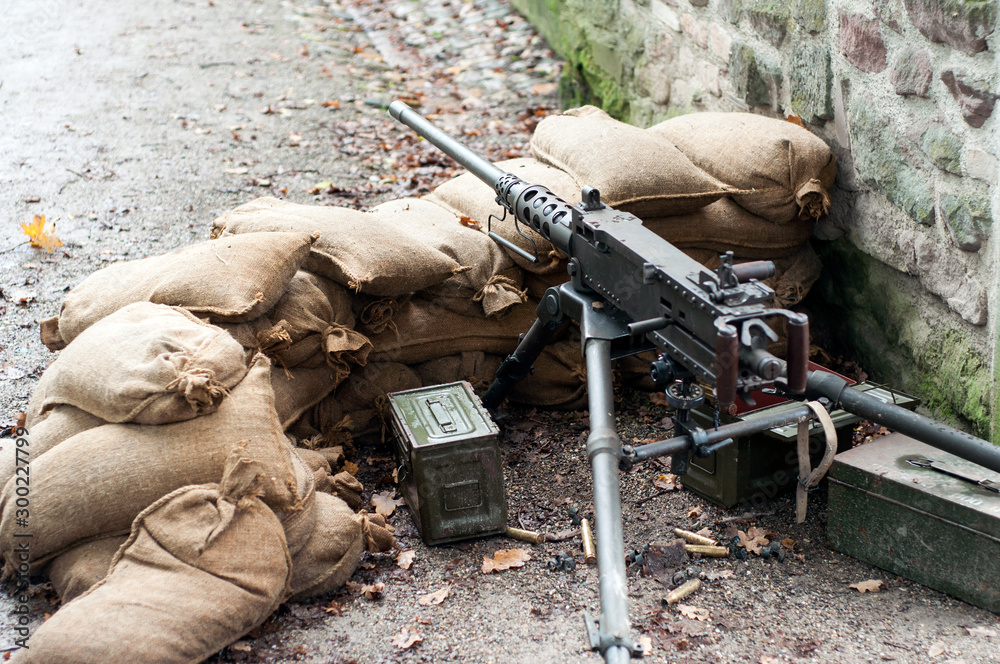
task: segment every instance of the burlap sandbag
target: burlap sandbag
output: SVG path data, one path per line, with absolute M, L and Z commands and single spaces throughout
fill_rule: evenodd
M 547 345 L 534 363 L 534 372 L 523 380 L 515 383 L 509 394 L 510 401 L 533 406 L 571 410 L 586 408 L 587 400 L 586 367 L 581 351 L 580 339 L 568 339 Z
M 111 563 L 115 555 L 128 538 L 128 535 L 115 535 L 86 542 L 73 547 L 53 559 L 48 571 L 48 579 L 64 605 L 90 589 L 94 585 L 106 577 L 110 569 Z
M 128 540 L 114 559 L 109 574 L 84 594 L 62 607 L 29 638 L 28 647 L 17 652 L 11 661 L 25 663 L 119 664 L 142 662 L 189 664 L 200 662 L 262 623 L 289 595 L 292 565 L 280 522 L 258 496 L 256 486 L 227 476 L 223 483 L 184 487 L 163 497 L 137 516 Z
M 578 186 L 588 185 L 598 189 L 605 204 L 641 217 L 680 214 L 691 212 L 716 200 L 734 189 L 694 165 L 671 141 L 654 133 L 616 120 L 595 106 L 583 106 L 558 115 L 549 116 L 540 121 L 530 141 L 533 157 L 571 174 Z
M 271 232 L 294 231 L 320 234 L 303 266 L 307 270 L 326 277 L 355 291 L 373 295 L 394 297 L 434 285 L 461 271 L 461 265 L 420 238 L 393 225 L 392 220 L 352 209 L 294 204 L 269 197 L 263 197 L 242 205 L 213 221 L 212 237 L 267 231 Z
M 442 285 L 453 286 L 469 291 L 473 300 L 481 305 L 479 310 L 489 315 L 501 315 L 514 305 L 524 301 L 524 295 L 509 278 L 500 278 L 504 272 L 514 267 L 514 263 L 503 249 L 482 232 L 461 223 L 460 217 L 429 200 L 414 198 L 403 198 L 381 204 L 373 208 L 369 213 L 403 230 L 408 234 L 417 236 L 468 269 L 447 279 Z
M 347 378 L 348 373 L 339 372 L 328 366 L 322 366 L 315 368 L 299 368 L 287 369 L 276 365 L 271 371 L 271 381 L 276 412 L 283 428 L 288 428 L 304 413 L 322 400 Z
M 830 195 L 836 171 L 836 161 L 826 143 L 806 129 L 790 122 L 748 113 L 703 112 L 684 115 L 667 120 L 651 127 L 647 132 L 670 140 L 695 164 L 725 183 L 742 192 L 732 195 L 734 200 L 747 210 L 772 222 L 781 224 L 799 220 L 816 220 L 828 211 L 830 203 Z
M 511 252 L 510 256 L 517 265 L 532 272 L 546 273 L 555 269 L 562 257 L 545 238 L 525 224 L 520 224 L 515 228 L 513 216 L 497 203 L 494 189 L 469 172 L 442 184 L 424 198 L 459 216 L 465 216 L 480 226 L 480 230 L 485 233 L 487 228 L 526 251 L 533 254 L 537 251 L 540 262 L 537 266 Z M 571 176 L 555 167 L 544 164 L 533 158 L 518 158 L 495 163 L 497 167 L 516 176 L 527 183 L 544 185 L 570 205 L 580 201 L 581 189 Z
M 535 319 L 536 303 L 530 301 L 512 308 L 509 314 L 503 318 L 473 318 L 461 316 L 427 301 L 414 299 L 401 306 L 394 319 L 395 327 L 371 338 L 374 349 L 369 359 L 375 362 L 398 362 L 409 365 L 463 352 L 477 350 L 494 354 L 508 354 L 515 348 L 520 334 L 526 332 Z
M 499 355 L 487 354 L 480 351 L 468 351 L 458 354 L 440 358 L 417 364 L 413 366 L 424 385 L 436 385 L 459 381 L 467 381 L 478 391 L 486 389 L 492 381 L 496 372 L 505 357 Z
M 60 336 L 67 344 L 95 322 L 128 304 L 141 301 L 183 307 L 196 314 L 208 316 L 213 322 L 239 322 L 253 319 L 270 309 L 285 291 L 289 282 L 309 252 L 313 239 L 309 233 L 282 233 L 278 234 L 252 234 L 209 241 L 181 248 L 163 255 L 114 264 L 93 273 L 69 292 L 63 303 L 58 326 Z
M 293 558 L 291 586 L 293 599 L 302 599 L 327 593 L 343 585 L 355 570 L 364 551 L 381 552 L 390 550 L 396 543 L 386 524 L 383 516 L 364 513 L 355 514 L 345 502 L 338 497 L 327 493 L 316 493 L 316 524 L 310 540 Z
M 354 298 L 352 307 L 356 317 L 356 329 L 366 335 L 370 336 L 381 333 L 392 326 L 395 314 L 399 307 L 399 300 L 392 298 L 375 298 L 358 294 Z
M 271 331 L 258 332 L 255 336 L 262 345 L 269 339 L 287 339 L 290 343 L 277 343 L 265 352 L 275 358 L 278 364 L 290 368 L 300 366 L 313 368 L 326 364 L 339 374 L 347 375 L 352 366 L 363 366 L 372 346 L 364 335 L 354 330 L 355 319 L 351 306 L 351 298 L 344 287 L 322 277 L 301 270 L 291 282 L 285 294 L 268 314 L 269 319 L 278 323 Z
M 418 374 L 408 366 L 399 363 L 385 362 L 373 362 L 353 373 L 328 399 L 337 403 L 337 409 L 319 405 L 312 414 L 317 418 L 313 425 L 324 434 L 330 444 L 349 444 L 356 438 L 372 434 L 385 433 L 383 421 L 386 414 L 387 393 L 418 388 L 423 384 Z M 334 419 L 338 408 L 341 412 L 339 421 Z
M 528 300 L 527 294 L 523 287 L 525 271 L 515 266 L 491 277 L 479 291 L 448 282 L 414 294 L 418 298 L 431 301 L 437 305 L 459 315 L 467 317 L 504 317 L 511 308 Z
M 182 308 L 137 301 L 120 309 L 90 326 L 69 344 L 43 374 L 36 390 L 41 396 L 40 403 L 32 405 L 43 413 L 58 405 L 72 405 L 110 423 L 168 424 L 215 412 L 223 399 L 247 372 L 244 348 L 224 331 L 202 321 Z
M 720 252 L 733 251 L 736 258 L 755 259 L 767 259 L 788 256 L 797 252 L 810 238 L 813 228 L 813 220 L 800 221 L 793 224 L 777 224 L 755 215 L 726 197 L 691 214 L 644 219 L 644 225 L 660 237 L 683 249 L 692 248 L 710 249 Z
M 234 452 L 257 462 L 266 470 L 263 499 L 276 510 L 297 509 L 299 498 L 290 447 L 274 412 L 274 396 L 270 382 L 270 361 L 259 355 L 244 378 L 214 414 L 170 425 L 107 424 L 76 435 L 31 461 L 31 561 L 43 560 L 84 539 L 127 532 L 136 515 L 160 497 L 181 486 L 204 483 L 221 477 L 228 457 Z M 10 566 L 16 566 L 17 520 L 16 487 L 13 480 L 6 485 L 0 499 L 0 550 Z
M 72 406 L 58 405 L 46 413 L 42 419 L 28 428 L 29 445 L 18 457 L 16 439 L 11 439 L 0 447 L 0 486 L 4 486 L 15 473 L 18 466 L 26 467 L 36 458 L 57 445 L 81 432 L 106 424 L 103 420 Z

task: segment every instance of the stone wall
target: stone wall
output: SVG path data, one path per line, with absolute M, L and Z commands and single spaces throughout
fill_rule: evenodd
M 567 60 L 561 91 L 565 104 L 596 103 L 621 119 L 643 126 L 680 114 L 705 110 L 748 111 L 780 117 L 795 115 L 832 146 L 840 165 L 833 211 L 817 230 L 815 243 L 825 262 L 824 276 L 809 306 L 830 344 L 844 341 L 857 352 L 872 376 L 919 394 L 938 416 L 968 426 L 1000 443 L 1000 326 L 997 321 L 1000 248 L 992 236 L 998 229 L 1000 190 L 997 185 L 1000 123 L 994 113 L 1000 73 L 997 0 L 512 0 Z

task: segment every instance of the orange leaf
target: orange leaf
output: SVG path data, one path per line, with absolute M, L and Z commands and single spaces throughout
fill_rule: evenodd
M 491 573 L 495 571 L 501 571 L 509 569 L 513 567 L 521 567 L 530 559 L 530 555 L 526 549 L 512 549 L 508 550 L 500 550 L 495 553 L 493 558 L 483 558 L 482 573 Z
M 462 215 L 459 219 L 461 225 L 477 230 L 481 230 L 481 224 L 477 221 L 473 220 L 468 216 Z
M 799 116 L 793 114 L 786 117 L 786 121 L 804 128 L 806 128 L 805 124 Z
M 55 234 L 54 229 L 54 222 L 52 225 L 52 232 L 47 232 L 44 228 L 47 218 L 43 215 L 34 215 L 32 224 L 21 223 L 22 232 L 29 237 L 31 246 L 45 249 L 49 253 L 64 245 Z
M 667 474 L 665 475 L 661 474 L 654 479 L 653 482 L 654 487 L 667 491 L 678 489 L 677 478 L 674 474 Z
M 347 471 L 352 475 L 356 475 L 359 470 L 359 466 L 355 463 L 351 461 L 345 461 L 343 466 L 343 470 Z
M 439 605 L 447 598 L 450 592 L 450 586 L 445 586 L 445 587 L 437 591 L 423 595 L 418 598 L 418 604 L 424 606 Z

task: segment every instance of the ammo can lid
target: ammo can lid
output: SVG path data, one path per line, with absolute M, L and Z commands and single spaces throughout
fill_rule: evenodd
M 837 455 L 828 475 L 831 481 L 859 490 L 877 499 L 892 502 L 1000 539 L 1000 493 L 994 492 L 929 468 L 922 468 L 910 464 L 909 460 L 928 459 L 933 460 L 948 468 L 974 478 L 1000 482 L 1000 474 L 898 433 L 893 433 Z
M 413 448 L 449 443 L 454 441 L 498 436 L 499 431 L 467 381 L 446 384 L 390 393 L 388 397 L 393 420 Z

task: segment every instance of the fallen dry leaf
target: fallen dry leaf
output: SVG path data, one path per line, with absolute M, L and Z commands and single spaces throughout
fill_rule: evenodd
M 729 569 L 723 569 L 721 570 L 711 570 L 705 573 L 706 580 L 711 581 L 715 581 L 721 579 L 731 578 L 734 574 L 733 570 Z
M 788 550 L 793 550 L 796 545 L 796 541 L 790 538 L 786 538 L 781 541 L 782 547 Z
M 677 607 L 681 614 L 687 618 L 702 621 L 708 620 L 710 616 L 709 610 L 689 605 L 679 604 Z
M 884 585 L 883 580 L 870 580 L 853 584 L 848 587 L 858 590 L 860 593 L 871 592 L 879 592 Z
M 979 637 L 997 637 L 999 632 L 980 626 L 974 627 L 965 627 L 970 636 Z
M 394 497 L 394 492 L 386 491 L 372 495 L 371 503 L 376 509 L 376 513 L 387 517 L 393 514 L 396 507 L 404 504 L 403 499 Z
M 652 638 L 646 635 L 641 635 L 638 639 L 638 643 L 642 648 L 644 656 L 648 656 L 652 650 Z
M 55 234 L 53 222 L 51 231 L 46 231 L 44 227 L 46 222 L 46 217 L 43 215 L 33 215 L 33 221 L 29 224 L 21 223 L 21 231 L 28 236 L 30 240 L 30 245 L 34 247 L 43 248 L 50 253 L 59 247 L 63 246 L 62 242 Z
M 928 651 L 928 656 L 932 658 L 938 657 L 946 652 L 946 647 L 944 641 L 940 641 L 931 645 Z
M 482 573 L 491 573 L 495 571 L 501 571 L 509 569 L 513 567 L 521 567 L 530 559 L 530 555 L 526 549 L 512 549 L 508 550 L 500 550 L 495 553 L 493 558 L 483 558 Z
M 699 506 L 694 506 L 688 509 L 688 518 L 693 520 L 696 519 L 702 515 L 702 508 Z
M 462 215 L 459 220 L 461 225 L 477 230 L 481 230 L 481 225 L 478 221 L 472 220 L 469 216 Z
M 373 600 L 381 600 L 385 587 L 384 583 L 380 582 L 375 583 L 362 586 L 360 591 L 366 599 Z
M 423 595 L 418 598 L 418 604 L 422 606 L 435 606 L 441 604 L 448 596 L 450 592 L 450 586 L 446 586 L 437 591 Z
M 231 649 L 236 651 L 243 652 L 251 652 L 252 648 L 251 644 L 247 641 L 241 641 L 234 642 L 230 647 Z
M 668 491 L 677 489 L 677 477 L 673 474 L 662 474 L 654 479 L 653 483 L 654 487 Z
M 345 461 L 342 469 L 348 472 L 352 475 L 356 475 L 359 470 L 359 466 L 355 463 L 351 461 Z
M 343 616 L 343 605 L 335 600 L 331 600 L 323 609 L 325 613 L 337 617 Z
M 739 538 L 738 546 L 745 548 L 748 552 L 760 555 L 763 547 L 769 543 L 768 539 L 764 535 L 763 531 L 755 527 L 751 527 L 747 532 L 740 530 L 736 531 Z
M 420 633 L 416 631 L 410 631 L 409 627 L 404 627 L 401 631 L 392 637 L 392 644 L 402 649 L 408 649 L 418 642 L 422 641 L 422 637 Z
M 396 560 L 397 564 L 401 569 L 408 570 L 415 560 L 416 552 L 411 550 L 409 551 L 401 551 L 397 556 Z

